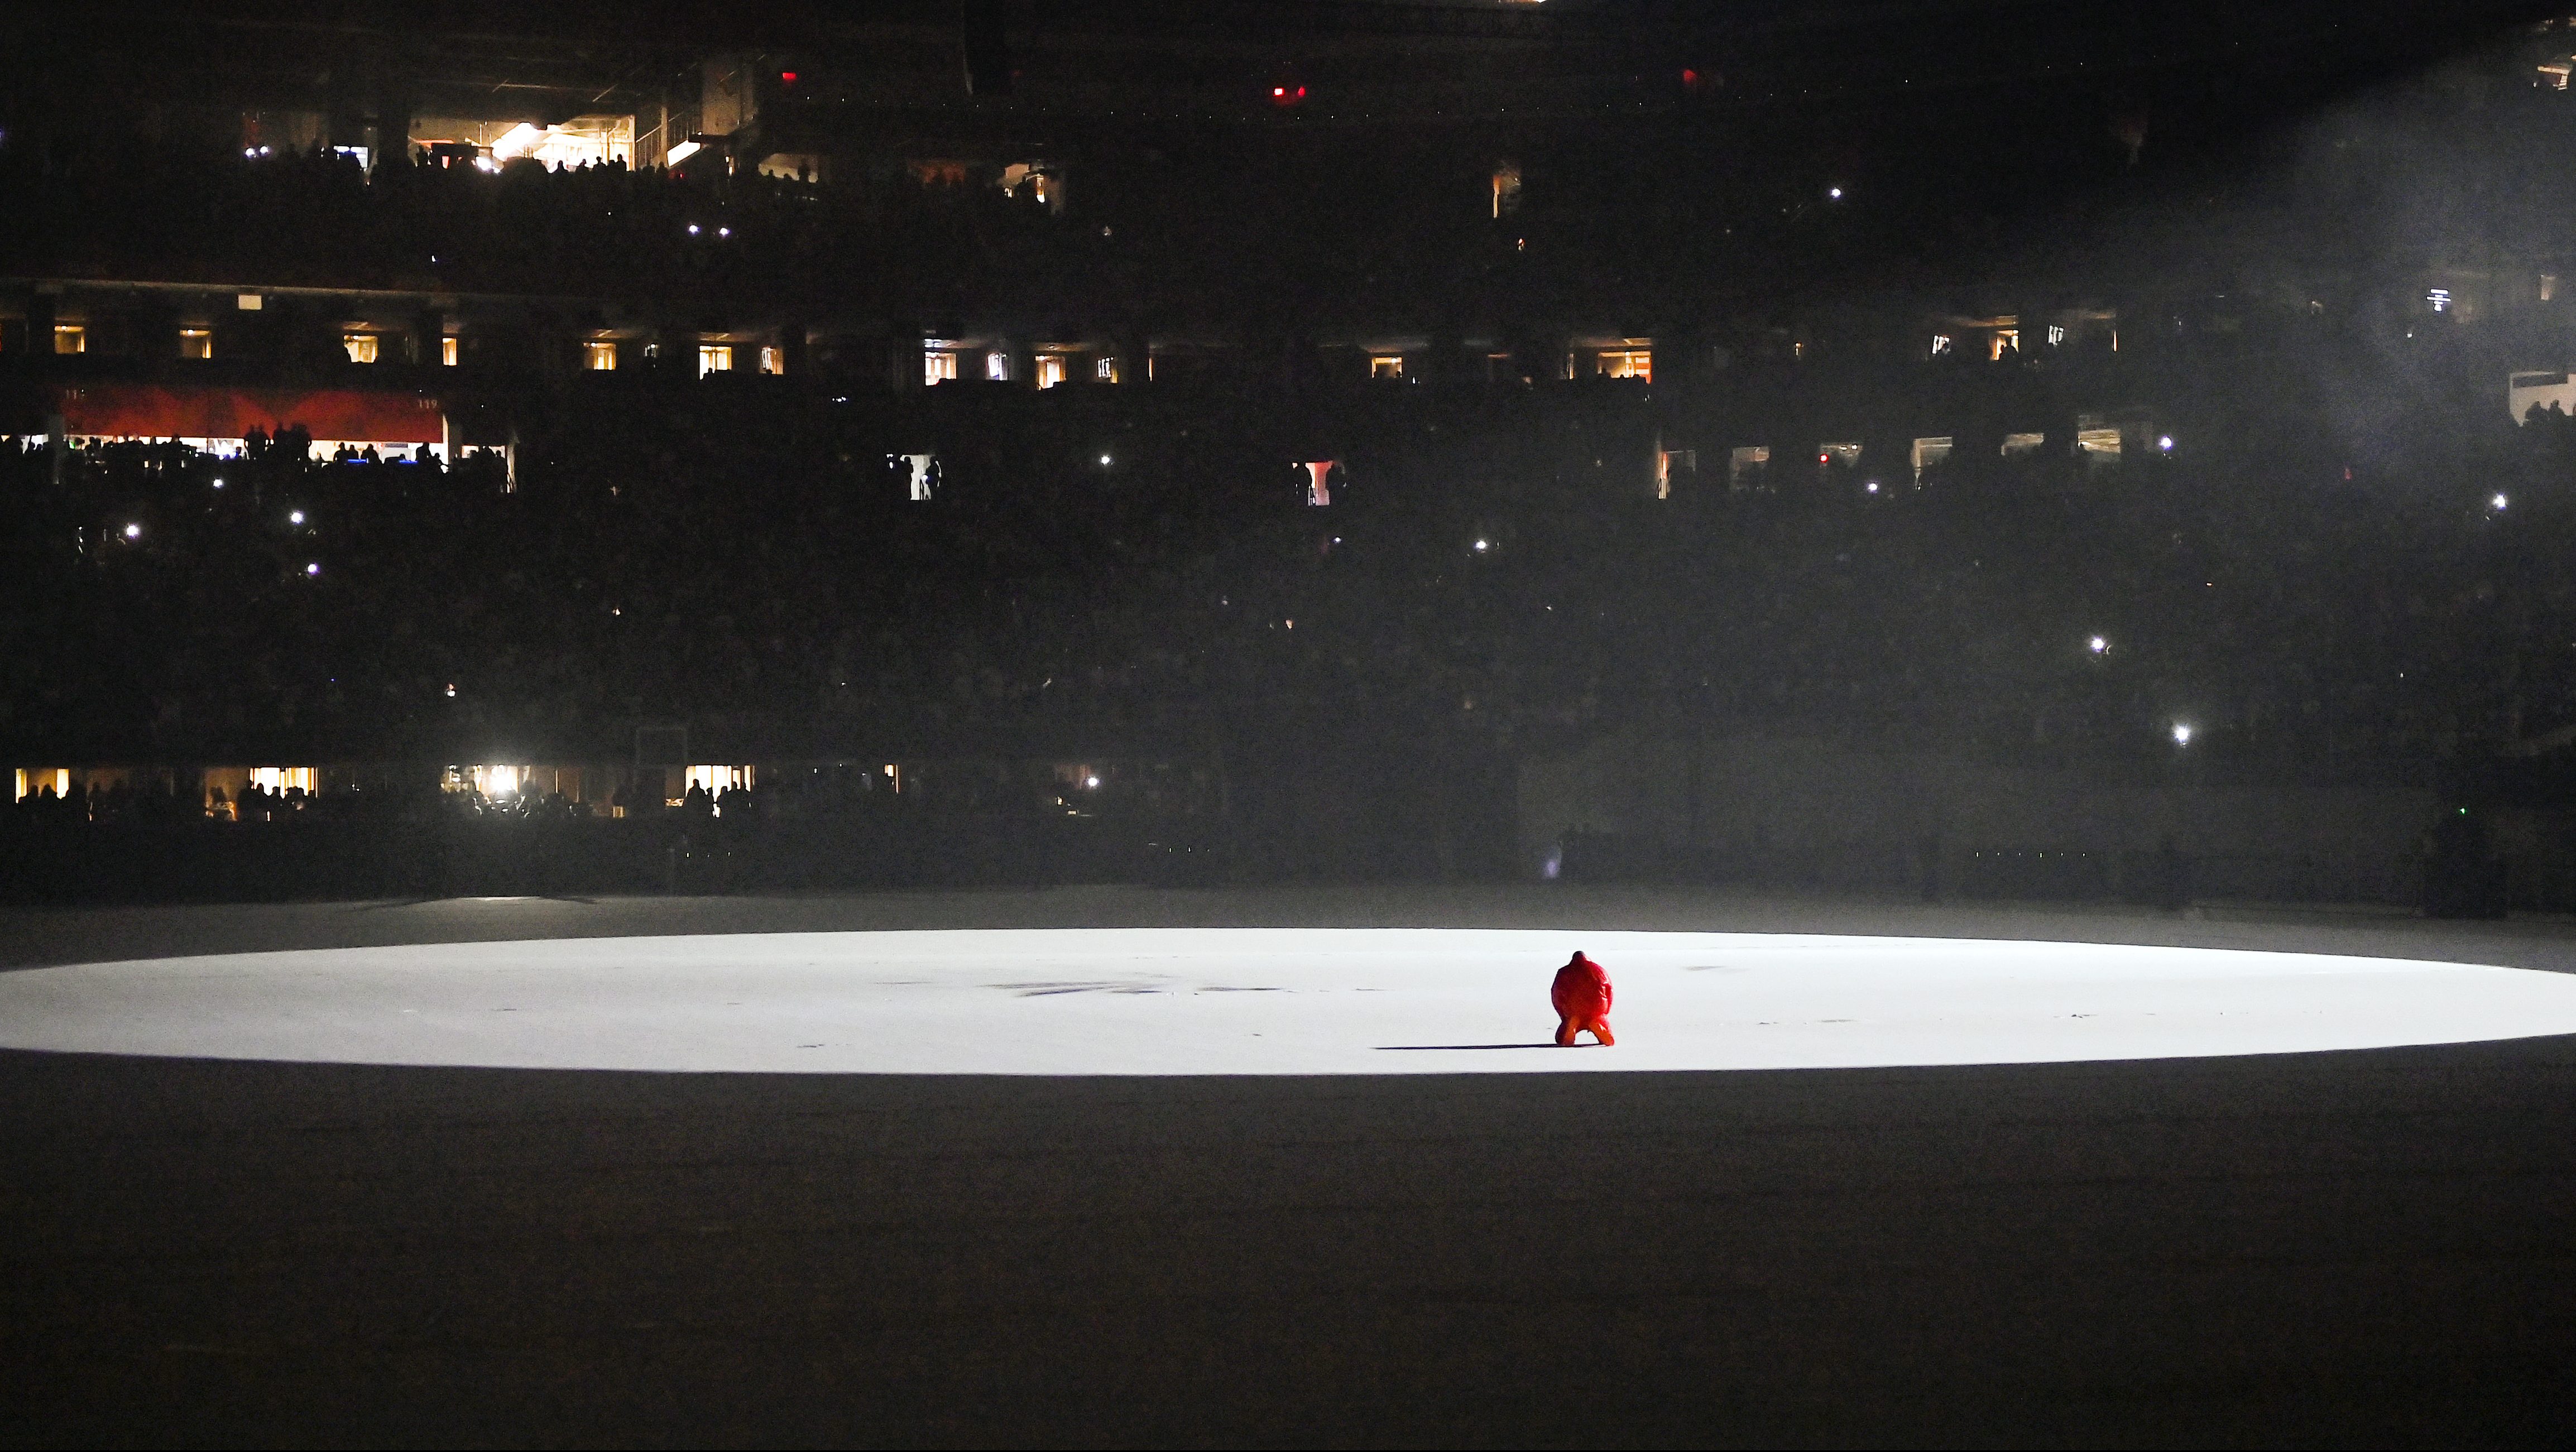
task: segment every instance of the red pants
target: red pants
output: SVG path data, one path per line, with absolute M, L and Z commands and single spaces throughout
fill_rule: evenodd
M 1578 1032 L 1590 1031 L 1601 1046 L 1608 1046 L 1616 1043 L 1606 1017 L 1579 1017 L 1563 1015 L 1554 1040 L 1558 1046 L 1573 1046 Z

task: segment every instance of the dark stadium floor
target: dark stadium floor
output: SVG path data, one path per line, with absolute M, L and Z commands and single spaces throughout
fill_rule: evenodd
M 2566 1442 L 2576 1416 L 2576 1043 L 2540 1041 L 2236 1059 L 1827 1072 L 1223 1079 L 653 1075 L 0 1055 L 0 1441 L 188 1443 L 938 1443 Z M 2559 922 L 2447 925 L 2374 914 L 2210 910 L 2200 916 L 1785 901 L 1685 892 L 1476 890 L 1040 894 L 153 909 L 0 914 L 0 952 L 16 963 L 350 943 L 609 933 L 1044 923 L 1441 923 L 1917 932 L 2267 946 L 2566 967 L 2576 934 Z

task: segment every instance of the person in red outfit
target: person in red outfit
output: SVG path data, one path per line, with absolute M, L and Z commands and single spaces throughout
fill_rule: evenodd
M 1560 1046 L 1573 1046 L 1578 1032 L 1590 1031 L 1602 1047 L 1615 1043 L 1607 1017 L 1613 998 L 1613 988 L 1603 968 L 1578 950 L 1566 965 L 1557 971 L 1551 991 L 1552 1003 L 1561 1020 L 1554 1041 Z

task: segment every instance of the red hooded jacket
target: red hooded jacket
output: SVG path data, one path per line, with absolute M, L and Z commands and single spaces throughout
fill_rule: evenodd
M 1579 952 L 1555 974 L 1551 996 L 1552 1004 L 1560 1017 L 1586 1022 L 1606 1017 L 1612 1004 L 1613 988 L 1602 967 Z

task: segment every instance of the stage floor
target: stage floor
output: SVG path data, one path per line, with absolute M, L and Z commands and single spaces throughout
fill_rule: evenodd
M 2558 1024 L 2560 978 L 2406 962 L 2551 969 L 2576 957 L 2567 923 L 2447 925 L 2339 914 L 2125 915 L 1582 893 L 1033 894 L 707 901 L 425 903 L 0 915 L 0 954 L 27 965 L 112 956 L 131 967 L 0 973 L 0 1032 L 134 1035 L 115 1051 L 0 1051 L 0 1443 L 1601 1444 L 2091 1443 L 2558 1444 L 2576 1429 L 2576 1040 Z M 1006 975 L 956 942 L 1061 926 L 1531 929 L 1460 967 L 1384 939 L 1344 958 L 1304 950 Z M 853 1013 L 848 1058 L 795 1073 L 797 990 L 836 1005 L 863 973 L 958 1012 L 972 1039 L 1023 1061 L 999 1072 L 908 1072 L 858 1056 L 905 1037 Z M 1970 1038 L 1885 976 L 1943 962 L 2001 1003 L 1986 1023 L 2063 1061 L 1674 1070 L 1655 1056 L 1794 1043 L 1798 1062 L 1925 1031 L 1954 1048 Z M 756 966 L 772 996 L 721 1040 L 760 1072 L 469 1066 L 583 1035 L 586 1059 L 668 1057 L 666 996 Z M 1622 990 L 1616 1050 L 1397 1049 L 1539 1038 L 1547 972 L 1576 946 L 1608 962 Z M 887 956 L 820 951 L 861 929 L 948 940 L 949 967 L 880 972 Z M 2148 1011 L 2124 994 L 2208 1004 L 2172 1058 L 2128 1058 Z M 2170 948 L 2308 950 L 2375 963 L 2074 951 L 2087 936 Z M 1188 1018 L 1180 1066 L 1230 1047 L 1221 1069 L 1140 1068 L 1158 1013 Z M 604 1026 L 582 973 L 629 975 L 648 1022 Z M 1822 1020 L 1831 988 L 1858 999 L 1855 1024 L 1765 1022 L 1774 993 Z M 1303 1024 L 1267 1065 L 1216 1030 Z M 406 939 L 481 945 L 333 960 L 313 950 L 403 948 Z M 1623 944 L 1641 925 L 1725 936 Z M 1787 942 L 1839 928 L 1908 942 Z M 280 997 L 281 966 L 325 967 Z M 759 943 L 761 926 L 824 936 Z
M 0 1048 L 129 1055 L 429 1066 L 691 1072 L 1094 1075 L 1383 1074 L 1790 1069 L 2148 1059 L 2382 1048 L 2576 1033 L 2576 976 L 2501 967 L 2299 953 L 2042 941 L 1528 929 L 1026 928 L 579 938 L 224 954 L 57 967 L 0 975 Z M 1554 969 L 1578 945 L 1614 972 L 1618 1047 L 1567 1052 L 1551 1044 L 1547 988 Z

